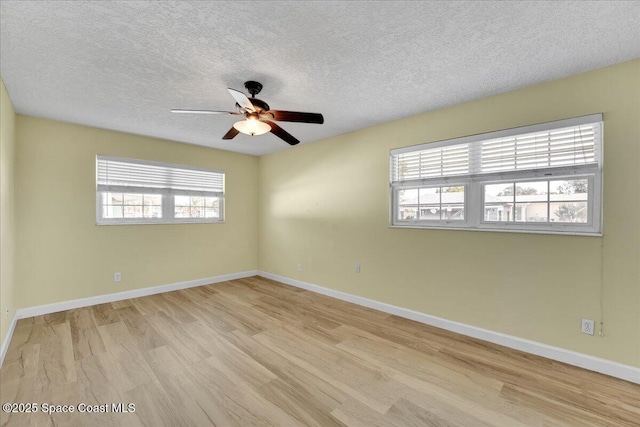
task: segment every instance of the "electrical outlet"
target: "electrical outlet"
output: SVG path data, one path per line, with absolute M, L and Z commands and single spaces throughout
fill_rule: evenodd
M 5 306 L 5 317 L 8 318 L 9 316 L 10 310 L 8 306 Z
M 354 272 L 359 273 L 360 273 L 361 268 L 361 264 L 360 263 L 356 263 L 354 267 Z
M 582 321 L 581 332 L 590 335 L 594 335 L 595 325 L 595 324 L 594 320 L 586 319 L 582 319 Z
M 300 263 L 298 263 L 297 266 L 297 270 L 298 272 L 302 272 L 303 270 L 302 264 Z
M 113 277 L 113 281 L 116 282 L 121 282 L 122 278 L 122 274 L 119 272 L 115 272 Z

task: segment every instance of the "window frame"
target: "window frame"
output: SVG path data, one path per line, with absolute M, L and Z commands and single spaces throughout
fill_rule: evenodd
M 129 224 L 161 223 L 166 216 L 165 213 L 165 198 L 161 193 L 153 192 L 123 191 L 102 191 L 96 190 L 96 220 L 98 225 Z M 138 194 L 142 195 L 159 194 L 162 196 L 161 208 L 162 212 L 162 218 L 129 218 L 124 218 L 124 211 L 123 214 L 123 218 L 106 218 L 102 217 L 103 207 L 105 206 L 103 203 L 102 196 L 106 193 L 118 193 L 123 194 L 123 200 L 124 198 L 124 194 Z M 123 211 L 125 206 L 123 201 Z
M 96 225 L 128 225 L 173 224 L 196 224 L 225 223 L 225 183 L 226 175 L 224 171 L 204 168 L 135 159 L 96 155 Z M 194 171 L 201 171 L 213 173 L 218 173 L 222 175 L 222 191 L 216 192 L 137 186 L 111 186 L 106 190 L 98 189 L 97 168 L 98 160 L 102 159 L 135 164 L 156 166 Z M 104 218 L 102 197 L 106 193 L 145 194 L 160 194 L 162 198 L 162 218 Z M 183 218 L 175 217 L 175 196 L 197 196 L 218 198 L 219 208 L 219 218 Z
M 185 194 L 173 194 L 170 204 L 169 209 L 173 217 L 172 219 L 172 223 L 213 223 L 224 222 L 224 212 L 223 208 L 224 204 L 224 198 L 221 196 L 215 196 L 210 194 L 204 195 L 198 195 L 192 194 L 188 196 L 192 197 L 210 197 L 217 198 L 219 205 L 218 209 L 220 214 L 219 218 L 206 217 L 190 218 L 183 218 L 175 216 L 175 196 L 185 196 Z M 202 207 L 206 209 L 205 205 Z
M 603 221 L 602 217 L 603 205 L 602 201 L 603 177 L 603 139 L 604 129 L 602 113 L 587 116 L 509 129 L 396 149 L 390 151 L 390 196 L 389 223 L 391 228 L 410 228 L 505 232 L 597 236 L 602 236 Z M 595 154 L 595 163 L 591 164 L 549 167 L 536 169 L 513 170 L 484 173 L 471 173 L 451 176 L 447 175 L 403 181 L 394 181 L 394 155 L 453 145 L 469 144 L 470 162 L 474 161 L 472 154 L 481 150 L 482 142 L 498 138 L 509 137 L 536 132 L 543 132 L 566 127 L 598 123 L 598 136 L 594 144 Z M 581 179 L 588 179 L 587 200 L 587 223 L 567 223 L 553 222 L 485 221 L 484 216 L 485 186 L 490 184 Z M 442 186 L 465 186 L 464 220 L 399 220 L 399 191 L 404 189 L 441 187 Z
M 480 186 L 479 192 L 480 198 L 480 213 L 479 224 L 482 229 L 504 231 L 508 229 L 512 231 L 548 233 L 577 234 L 590 234 L 594 233 L 593 231 L 600 222 L 600 218 L 599 209 L 595 208 L 599 201 L 599 197 L 597 197 L 596 184 L 596 173 L 574 174 L 573 175 L 561 174 L 531 177 L 519 177 L 516 179 L 510 179 L 479 182 Z M 564 179 L 568 180 L 587 179 L 587 222 L 583 223 L 554 222 L 550 221 L 542 222 L 518 221 L 487 221 L 484 216 L 485 202 L 485 186 L 488 185 L 504 183 L 537 182 L 559 181 Z M 550 204 L 554 202 L 550 200 L 543 202 Z
M 458 225 L 454 228 L 461 228 L 465 225 L 468 225 L 469 219 L 466 209 L 469 203 L 468 198 L 469 198 L 468 183 L 450 181 L 445 184 L 430 183 L 429 185 L 411 185 L 393 188 L 392 190 L 394 193 L 392 197 L 393 200 L 399 200 L 398 192 L 402 190 L 418 189 L 435 188 L 460 186 L 464 186 L 464 199 L 463 206 L 465 210 L 464 219 L 460 220 L 425 219 L 419 219 L 420 216 L 418 212 L 417 219 L 411 220 L 399 220 L 398 217 L 400 207 L 399 203 L 392 203 L 393 214 L 392 214 L 397 226 L 414 226 L 440 228 L 445 228 L 450 227 L 450 224 Z M 420 207 L 418 202 L 418 211 Z M 440 202 L 440 206 L 442 206 L 442 202 Z

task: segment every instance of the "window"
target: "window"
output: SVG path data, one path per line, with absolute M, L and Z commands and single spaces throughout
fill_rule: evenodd
M 97 156 L 97 224 L 106 224 L 222 222 L 224 218 L 224 172 L 162 163 L 102 156 Z
M 219 201 L 217 197 L 189 196 L 175 196 L 174 211 L 175 218 L 219 218 Z
M 463 184 L 460 186 L 434 187 L 413 188 L 401 189 L 398 192 L 398 219 L 401 220 L 444 220 L 459 221 L 464 220 L 464 206 L 465 188 Z
M 391 150 L 390 158 L 391 225 L 404 227 L 449 228 L 484 230 L 601 235 L 602 127 L 602 114 L 576 118 Z
M 102 199 L 102 218 L 107 219 L 138 218 L 162 218 L 162 195 L 154 194 L 145 194 L 114 192 L 101 192 L 100 196 Z

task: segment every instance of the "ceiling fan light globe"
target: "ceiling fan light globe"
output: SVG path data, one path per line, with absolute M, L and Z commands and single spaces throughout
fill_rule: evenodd
M 248 119 L 234 123 L 233 127 L 242 133 L 253 136 L 257 135 L 261 135 L 271 131 L 271 127 L 266 123 L 259 120 L 253 119 Z

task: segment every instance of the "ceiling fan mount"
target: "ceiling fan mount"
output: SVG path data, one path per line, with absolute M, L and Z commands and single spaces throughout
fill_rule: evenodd
M 172 113 L 215 114 L 242 115 L 246 118 L 233 124 L 233 126 L 221 139 L 232 139 L 240 132 L 253 136 L 270 132 L 291 145 L 295 145 L 301 142 L 272 121 L 281 121 L 322 124 L 324 120 L 322 114 L 302 112 L 271 110 L 267 103 L 255 97 L 264 87 L 261 83 L 254 81 L 248 81 L 243 84 L 252 97 L 248 98 L 243 92 L 230 88 L 226 88 L 236 102 L 237 112 L 225 111 L 171 109 Z
M 248 81 L 244 83 L 245 87 L 252 96 L 253 97 L 258 94 L 262 90 L 263 86 L 262 84 L 256 81 Z

